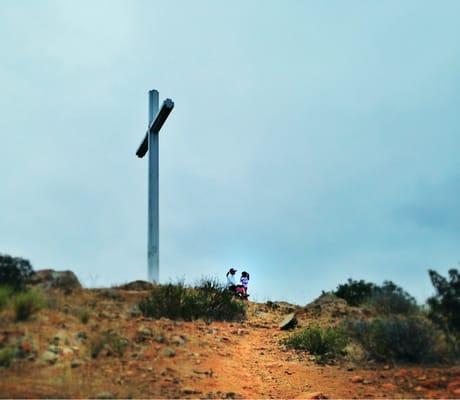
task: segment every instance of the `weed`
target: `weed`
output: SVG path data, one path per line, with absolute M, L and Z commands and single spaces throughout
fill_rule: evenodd
M 391 316 L 389 317 L 377 318 L 371 321 L 361 320 L 353 320 L 347 321 L 344 325 L 351 336 L 361 344 L 370 357 L 381 361 L 396 360 L 414 362 L 422 362 L 437 361 L 445 358 L 446 348 L 446 342 L 444 337 L 429 320 L 419 316 L 404 317 L 400 316 Z
M 14 358 L 15 358 L 16 352 L 15 348 L 9 346 L 4 348 L 0 349 L 0 367 L 4 367 L 6 368 L 10 367 L 11 364 Z
M 112 331 L 108 331 L 97 337 L 91 341 L 90 346 L 90 350 L 92 358 L 97 358 L 104 351 L 106 356 L 118 357 L 121 358 L 124 354 L 127 348 L 129 343 L 127 339 L 122 337 L 117 333 Z
M 0 286 L 0 311 L 2 311 L 7 305 L 13 293 L 13 289 L 11 287 L 7 286 Z
M 16 319 L 18 321 L 23 321 L 29 319 L 29 317 L 37 312 L 42 309 L 45 303 L 43 296 L 40 292 L 33 290 L 19 293 L 13 298 L 13 303 Z
M 185 286 L 183 282 L 171 283 L 155 286 L 152 290 L 148 299 L 143 300 L 139 304 L 140 311 L 146 316 L 156 318 L 166 317 L 172 319 L 180 319 L 189 320 L 202 319 L 208 321 L 218 320 L 221 321 L 232 321 L 244 319 L 246 314 L 246 306 L 239 300 L 235 299 L 232 293 L 224 288 L 220 283 L 212 279 L 204 279 L 193 288 Z
M 76 315 L 80 322 L 84 324 L 87 324 L 89 320 L 91 315 L 90 311 L 86 308 L 80 308 L 76 311 Z
M 314 355 L 318 355 L 328 358 L 334 358 L 342 354 L 345 347 L 346 347 L 348 340 L 345 331 L 337 327 L 330 327 L 324 328 L 317 326 L 312 326 L 304 329 L 299 332 L 293 334 L 285 340 L 285 345 L 289 348 L 297 350 L 306 351 Z

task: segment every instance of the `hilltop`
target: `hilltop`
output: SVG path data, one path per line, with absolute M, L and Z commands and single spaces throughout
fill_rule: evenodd
M 27 321 L 16 322 L 10 309 L 5 309 L 0 315 L 0 348 L 15 348 L 16 354 L 9 367 L 0 368 L 0 396 L 10 398 L 51 397 L 130 398 L 395 398 L 459 397 L 460 368 L 456 366 L 402 364 L 359 361 L 346 358 L 318 363 L 318 359 L 309 353 L 289 349 L 284 340 L 295 332 L 300 332 L 303 327 L 313 325 L 335 325 L 345 316 L 362 315 L 363 311 L 329 294 L 304 307 L 281 302 L 258 303 L 248 302 L 246 320 L 232 322 L 176 321 L 164 318 L 154 319 L 142 316 L 137 303 L 149 297 L 148 283 L 139 282 L 117 288 L 97 289 L 42 287 L 49 303 Z M 288 313 L 295 313 L 297 327 L 290 331 L 280 330 L 279 324 Z

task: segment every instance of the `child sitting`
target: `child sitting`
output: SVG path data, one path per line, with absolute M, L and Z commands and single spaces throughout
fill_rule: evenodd
M 244 293 L 247 297 L 248 295 L 247 293 L 248 289 L 248 285 L 250 277 L 249 273 L 243 271 L 241 275 L 241 277 L 240 281 L 242 286 L 244 290 Z

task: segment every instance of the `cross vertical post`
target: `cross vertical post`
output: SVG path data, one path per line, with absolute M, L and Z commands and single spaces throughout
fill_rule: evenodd
M 159 283 L 159 133 L 163 125 L 174 107 L 174 102 L 170 99 L 166 99 L 160 109 L 159 104 L 159 94 L 157 90 L 149 90 L 148 123 L 148 129 L 136 153 L 139 158 L 143 158 L 149 151 L 148 162 L 148 228 L 147 251 L 148 281 Z
M 147 252 L 148 262 L 148 280 L 152 282 L 159 282 L 159 132 L 155 132 L 151 129 L 148 133 L 148 147 L 149 151 L 148 166 L 148 248 Z M 159 93 L 156 89 L 149 91 L 149 118 L 148 122 L 149 126 L 153 121 L 159 110 Z

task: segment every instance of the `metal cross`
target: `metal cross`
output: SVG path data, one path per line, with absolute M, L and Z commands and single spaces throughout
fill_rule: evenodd
M 149 153 L 148 178 L 148 242 L 147 246 L 148 264 L 148 280 L 154 282 L 159 282 L 159 133 L 165 121 L 174 107 L 174 102 L 170 99 L 165 100 L 159 110 L 159 92 L 156 90 L 149 90 L 149 122 L 147 131 L 143 140 L 136 153 L 139 158 L 143 158 L 148 151 Z

